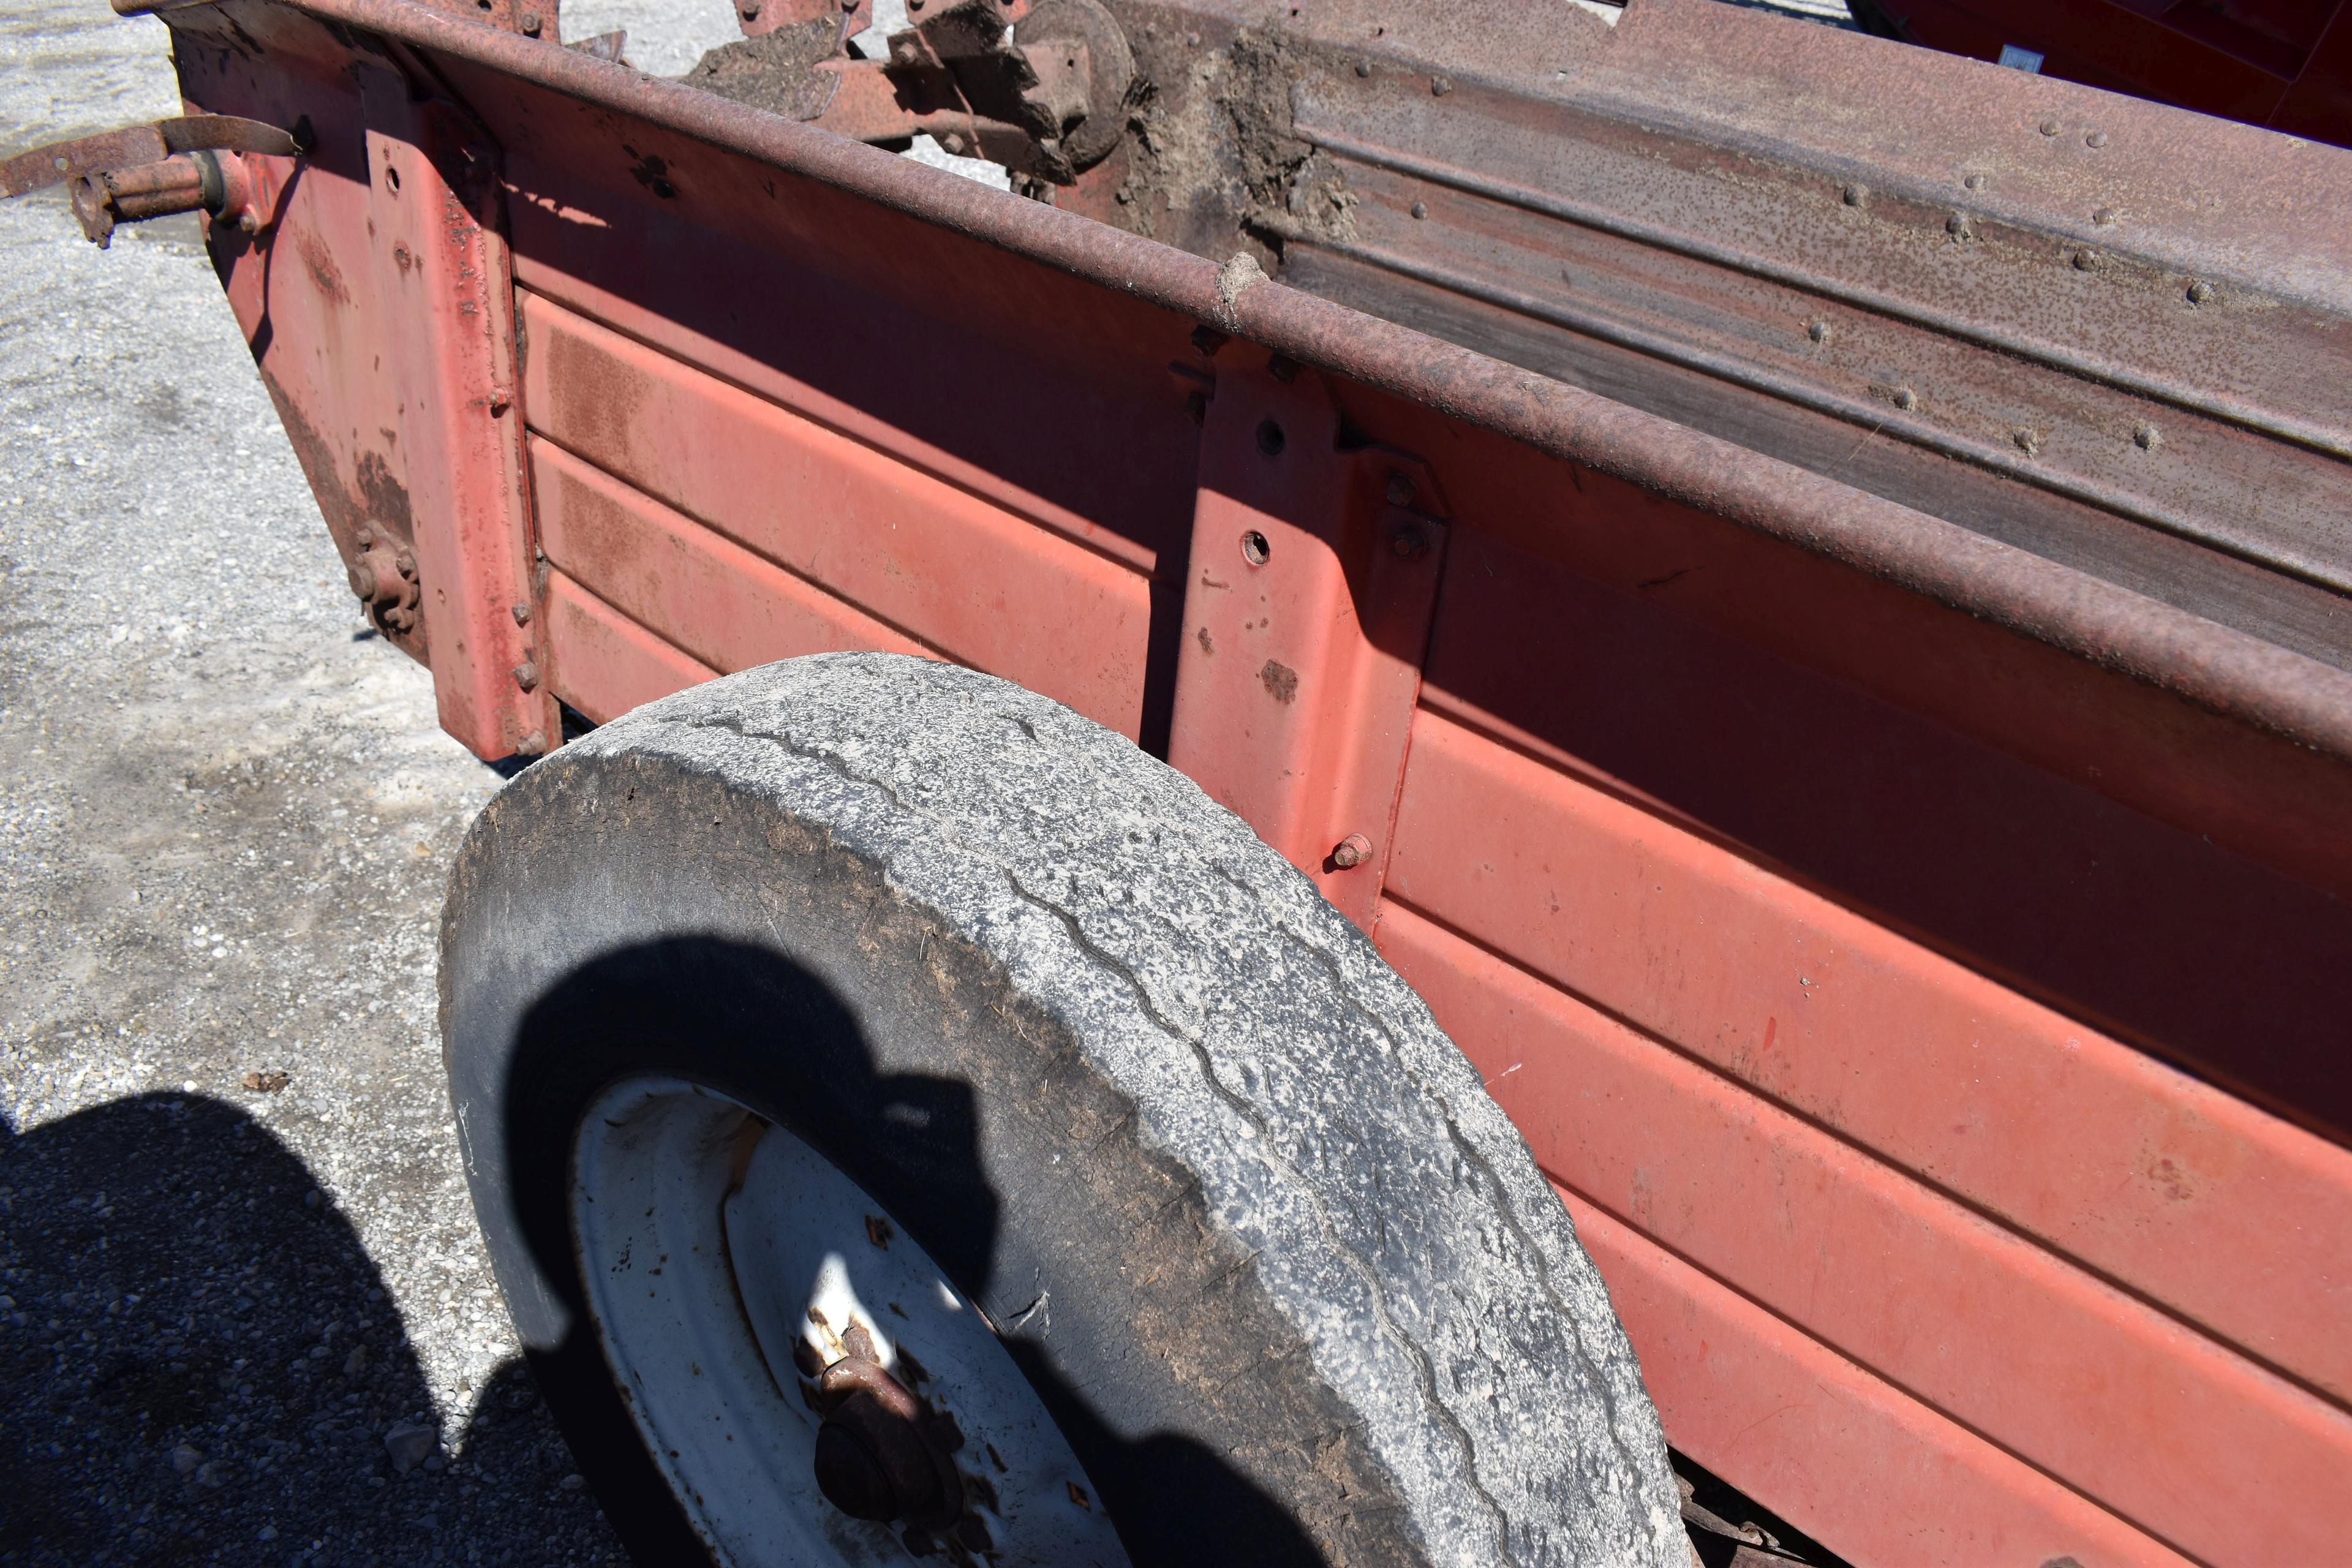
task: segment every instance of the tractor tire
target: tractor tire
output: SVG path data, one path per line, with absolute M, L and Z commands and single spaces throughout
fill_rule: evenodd
M 971 671 L 896 656 L 834 655 L 773 664 L 653 702 L 528 768 L 472 826 L 454 869 L 441 937 L 441 1012 L 451 1090 L 478 1217 L 537 1381 L 608 1515 L 640 1562 L 1104 1563 L 1686 1565 L 1691 1558 L 1659 1423 L 1603 1286 L 1523 1142 L 1422 1002 L 1310 883 L 1189 781 L 1117 735 L 1042 697 Z

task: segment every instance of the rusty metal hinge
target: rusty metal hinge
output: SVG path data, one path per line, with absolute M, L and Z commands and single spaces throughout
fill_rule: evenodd
M 234 222 L 246 234 L 257 233 L 268 221 L 267 188 L 274 184 L 244 166 L 242 156 L 298 158 L 311 145 L 307 120 L 289 131 L 234 115 L 192 115 L 123 128 L 37 148 L 0 163 L 0 198 L 18 196 L 61 183 L 71 184 L 73 206 L 88 237 L 104 248 L 116 224 L 197 210 Z

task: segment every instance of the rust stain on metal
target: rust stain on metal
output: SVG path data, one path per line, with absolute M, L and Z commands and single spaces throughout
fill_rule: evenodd
M 1288 706 L 1296 700 L 1299 685 L 1297 672 L 1278 661 L 1268 659 L 1260 671 L 1260 679 L 1265 689 L 1278 702 Z

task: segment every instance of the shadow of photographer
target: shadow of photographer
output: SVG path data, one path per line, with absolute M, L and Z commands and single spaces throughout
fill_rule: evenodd
M 236 1106 L 196 1096 L 153 1094 L 123 1099 L 21 1132 L 0 1123 L 0 1564 L 88 1564 L 195 1562 L 379 1563 L 621 1562 L 621 1555 L 519 1362 L 508 1362 L 478 1391 L 454 1452 L 441 1447 L 442 1417 L 417 1355 L 358 1236 L 291 1150 Z

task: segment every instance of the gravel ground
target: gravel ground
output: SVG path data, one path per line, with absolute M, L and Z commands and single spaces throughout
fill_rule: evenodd
M 82 242 L 61 199 L 0 204 L 0 1563 L 605 1563 L 621 1557 L 523 1375 L 472 1224 L 446 1108 L 434 1021 L 433 941 L 446 867 L 458 833 L 501 781 L 438 732 L 426 674 L 362 629 L 312 501 L 186 219 L 128 230 L 106 254 Z M 33 0 L 0 19 L 0 151 L 177 110 L 159 23 L 115 21 L 97 0 Z

